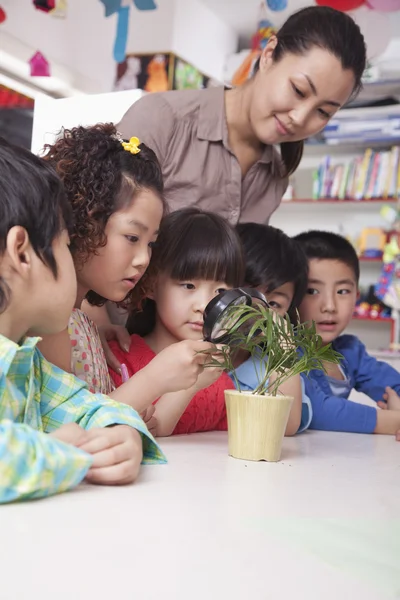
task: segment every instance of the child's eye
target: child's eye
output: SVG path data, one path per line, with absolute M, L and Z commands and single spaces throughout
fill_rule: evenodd
M 340 295 L 347 295 L 351 293 L 351 290 L 347 289 L 341 289 L 336 292 Z
M 184 289 L 191 290 L 195 289 L 195 285 L 191 283 L 182 283 L 180 284 Z
M 151 242 L 147 245 L 152 249 L 154 249 L 156 247 L 157 243 L 158 242 Z
M 126 239 L 131 243 L 135 243 L 139 241 L 139 237 L 134 235 L 125 235 Z
M 218 295 L 228 290 L 225 288 L 220 288 L 216 290 L 216 295 Z
M 313 288 L 308 288 L 306 293 L 309 295 L 315 295 L 319 293 L 317 289 Z
M 275 301 L 271 300 L 272 301 L 268 301 L 269 307 L 275 310 L 278 310 L 282 308 L 280 304 Z

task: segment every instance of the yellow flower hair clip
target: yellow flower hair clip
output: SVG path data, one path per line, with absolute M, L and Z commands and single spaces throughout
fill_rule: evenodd
M 139 147 L 138 147 L 140 144 L 140 140 L 136 137 L 131 137 L 129 141 L 130 142 L 122 142 L 122 147 L 123 145 L 124 150 L 128 151 L 133 154 L 137 154 L 141 151 Z

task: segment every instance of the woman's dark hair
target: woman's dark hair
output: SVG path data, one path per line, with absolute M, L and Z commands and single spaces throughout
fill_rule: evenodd
M 33 249 L 37 255 L 51 270 L 56 279 L 58 271 L 57 264 L 53 253 L 52 244 L 65 228 L 72 231 L 72 212 L 66 198 L 62 183 L 50 165 L 27 150 L 10 144 L 0 137 L 0 255 L 3 255 L 6 248 L 7 236 L 11 228 L 15 226 L 22 226 L 27 232 Z M 10 297 L 11 292 L 0 273 L 0 312 L 6 310 Z
M 277 32 L 277 44 L 273 52 L 273 59 L 276 63 L 287 53 L 301 55 L 316 47 L 326 50 L 340 60 L 343 70 L 352 70 L 355 81 L 353 91 L 354 98 L 362 88 L 362 76 L 366 67 L 366 47 L 364 38 L 359 27 L 353 19 L 347 14 L 326 6 L 309 6 L 292 14 Z M 285 166 L 286 175 L 292 174 L 297 168 L 302 157 L 304 141 L 286 142 L 280 144 L 282 160 Z M 253 72 L 257 72 L 259 68 L 259 59 L 255 64 Z
M 216 214 L 202 211 L 196 208 L 187 208 L 176 211 L 165 217 L 162 223 L 152 259 L 158 271 L 178 281 L 188 281 L 196 279 L 201 279 L 225 282 L 228 286 L 237 287 L 243 284 L 244 278 L 244 264 L 242 246 L 239 238 L 234 228 L 224 219 Z M 154 328 L 156 311 L 154 302 L 148 300 L 142 312 L 132 314 L 128 321 L 127 327 L 129 332 L 145 335 Z
M 52 164 L 63 181 L 66 194 L 73 211 L 75 227 L 71 237 L 71 250 L 77 269 L 101 247 L 106 245 L 105 227 L 112 214 L 130 204 L 135 193 L 148 189 L 158 194 L 165 207 L 163 196 L 163 180 L 160 165 L 154 152 L 144 144 L 140 144 L 140 153 L 133 154 L 123 148 L 121 139 L 114 125 L 109 123 L 62 130 L 59 139 L 52 145 L 46 145 L 44 158 Z M 126 305 L 135 305 L 138 297 L 143 296 L 148 278 L 146 274 L 125 300 Z M 100 306 L 107 300 L 91 290 L 86 298 L 91 304 Z
M 294 286 L 294 295 L 288 312 L 292 313 L 299 305 L 307 289 L 308 263 L 306 256 L 299 244 L 295 239 L 289 237 L 281 230 L 271 226 L 253 223 L 242 223 L 236 227 L 243 246 L 246 266 L 245 277 L 246 285 L 256 288 L 261 286 L 267 295 L 286 283 L 291 282 Z

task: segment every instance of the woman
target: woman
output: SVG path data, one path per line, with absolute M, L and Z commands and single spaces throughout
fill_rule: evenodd
M 268 42 L 260 58 L 255 75 L 244 86 L 227 90 L 222 87 L 196 91 L 174 91 L 147 95 L 138 101 L 127 111 L 118 127 L 125 139 L 137 136 L 155 151 L 162 167 L 167 202 L 172 210 L 191 205 L 218 213 L 234 224 L 247 221 L 266 223 L 279 205 L 286 188 L 289 175 L 295 171 L 301 159 L 304 140 L 322 130 L 331 118 L 361 88 L 361 79 L 366 63 L 366 48 L 360 29 L 349 15 L 327 7 L 313 6 L 294 13 Z M 273 147 L 280 144 L 281 156 Z
M 155 151 L 161 165 L 164 181 L 164 193 L 172 211 L 190 204 L 220 214 L 232 223 L 245 222 L 267 223 L 271 215 L 280 204 L 289 176 L 297 169 L 302 156 L 304 140 L 322 130 L 339 109 L 358 93 L 366 63 L 366 47 L 360 29 L 349 15 L 327 7 L 313 6 L 294 13 L 268 42 L 261 56 L 254 77 L 242 86 L 234 89 L 216 88 L 198 91 L 177 91 L 148 95 L 136 102 L 126 113 L 118 127 L 125 139 L 136 135 Z M 108 326 L 109 321 L 104 309 L 90 314 L 99 325 Z M 105 344 L 107 358 L 114 369 L 117 365 Z M 112 322 L 120 317 L 110 304 Z M 107 336 L 114 337 L 116 333 L 108 329 Z M 273 147 L 280 144 L 281 155 Z M 118 336 L 124 336 L 123 329 L 118 329 Z

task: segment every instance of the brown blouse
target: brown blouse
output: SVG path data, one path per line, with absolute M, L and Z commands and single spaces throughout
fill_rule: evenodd
M 131 106 L 122 119 L 118 129 L 126 140 L 135 135 L 154 150 L 161 164 L 165 186 L 165 196 L 171 210 L 192 206 L 217 213 L 226 218 L 233 224 L 249 221 L 266 223 L 279 205 L 287 186 L 287 178 L 283 177 L 279 153 L 271 146 L 266 146 L 263 154 L 259 161 L 252 166 L 243 179 L 238 161 L 229 148 L 227 126 L 225 116 L 224 87 L 199 90 L 173 91 L 146 95 Z

